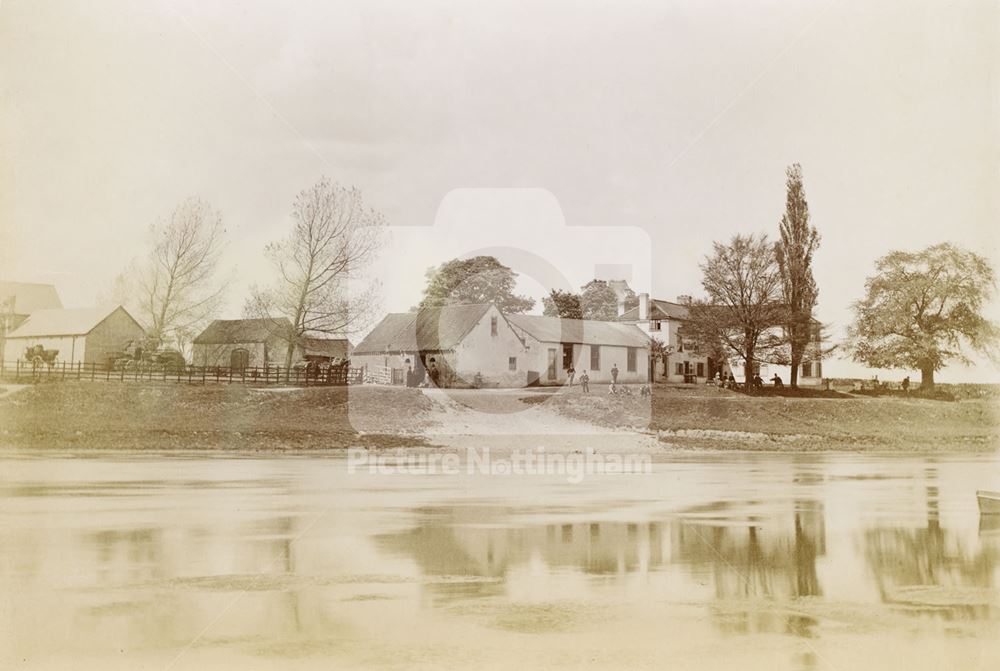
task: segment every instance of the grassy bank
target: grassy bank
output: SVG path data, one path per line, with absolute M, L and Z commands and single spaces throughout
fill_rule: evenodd
M 605 393 L 580 394 L 578 388 L 568 393 L 527 397 L 528 402 L 543 403 L 562 414 L 608 426 L 655 430 L 663 442 L 683 447 L 722 449 L 784 450 L 859 450 L 989 452 L 1000 450 L 1000 405 L 995 398 L 949 402 L 888 397 L 872 398 L 844 395 L 839 398 L 790 398 L 773 396 L 755 397 L 708 387 L 655 386 L 651 400 L 635 396 L 610 396 Z
M 43 383 L 0 398 L 0 446 L 34 448 L 163 449 L 225 449 L 266 450 L 343 448 L 358 445 L 386 447 L 424 444 L 413 432 L 420 427 L 420 417 L 431 404 L 419 391 L 373 387 L 327 387 L 285 390 L 252 388 L 241 385 L 113 384 L 94 382 Z M 381 434 L 359 434 L 355 426 L 379 426 Z M 352 403 L 348 410 L 348 392 Z

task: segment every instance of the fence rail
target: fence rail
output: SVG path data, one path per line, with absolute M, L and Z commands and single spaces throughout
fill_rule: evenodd
M 25 383 L 70 380 L 133 382 L 169 382 L 195 384 L 244 384 L 262 386 L 276 385 L 287 386 L 339 386 L 361 383 L 363 379 L 363 369 L 342 367 L 319 369 L 300 367 L 287 368 L 279 366 L 234 368 L 215 366 L 182 366 L 140 365 L 119 367 L 98 363 L 77 363 L 57 362 L 51 365 L 20 361 L 0 362 L 0 379 L 8 382 Z

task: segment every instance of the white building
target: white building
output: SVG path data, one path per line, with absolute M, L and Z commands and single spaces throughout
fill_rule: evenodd
M 9 358 L 24 358 L 25 349 L 39 345 L 48 350 L 58 350 L 56 362 L 106 364 L 110 355 L 120 352 L 123 346 L 131 340 L 141 340 L 145 334 L 144 329 L 121 305 L 90 308 L 36 310 L 16 329 L 6 338 L 6 353 Z
M 659 340 L 669 348 L 666 365 L 661 361 L 655 363 L 655 380 L 673 382 L 705 382 L 721 371 L 724 376 L 731 373 L 737 382 L 744 383 L 744 365 L 741 359 L 734 357 L 721 361 L 694 352 L 683 336 L 683 326 L 688 317 L 691 300 L 690 296 L 679 296 L 677 302 L 650 299 L 648 294 L 642 292 L 638 297 L 638 305 L 628 310 L 620 303 L 618 321 L 634 325 L 650 337 Z M 797 382 L 802 386 L 819 385 L 822 381 L 822 360 L 802 362 Z M 787 384 L 790 380 L 790 367 L 771 363 L 760 363 L 757 367 L 766 384 L 776 374 Z M 774 326 L 773 330 L 781 332 L 781 326 Z M 817 342 L 816 350 L 821 350 L 821 343 Z
M 626 324 L 525 315 L 504 314 L 493 304 L 448 306 L 387 315 L 354 349 L 352 365 L 365 368 L 371 376 L 398 383 L 405 382 L 407 370 L 412 370 L 418 383 L 432 365 L 441 372 L 441 386 L 473 386 L 478 378 L 484 386 L 519 387 L 536 384 L 551 385 L 566 383 L 568 366 L 575 365 L 577 378 L 586 370 L 594 383 L 611 381 L 611 369 L 617 364 L 620 382 L 645 382 L 649 377 L 649 341 L 638 328 Z

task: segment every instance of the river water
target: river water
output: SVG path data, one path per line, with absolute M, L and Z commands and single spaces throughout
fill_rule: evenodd
M 423 668 L 876 669 L 1000 669 L 1000 523 L 979 518 L 974 489 L 1000 487 L 999 457 L 879 457 L 855 455 L 687 454 L 657 458 L 650 473 L 588 476 L 576 485 L 559 476 L 416 475 L 349 473 L 345 457 L 47 454 L 7 454 L 0 462 L 0 668 L 200 669 L 229 668 Z

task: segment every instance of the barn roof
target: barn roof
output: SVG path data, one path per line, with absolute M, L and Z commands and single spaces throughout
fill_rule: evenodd
M 13 314 L 24 315 L 29 315 L 38 310 L 47 309 L 63 309 L 61 302 L 54 286 L 50 284 L 11 282 L 0 282 L 0 308 L 7 309 L 7 300 L 14 298 Z
M 505 316 L 511 324 L 541 342 L 554 343 L 571 343 L 641 347 L 649 347 L 649 339 L 637 326 L 606 321 L 570 319 L 535 315 L 511 314 Z
M 356 347 L 353 354 L 369 354 L 390 352 L 439 351 L 454 349 L 468 333 L 482 318 L 491 307 L 488 303 L 427 308 L 410 313 L 389 313 Z
M 305 337 L 303 340 L 303 351 L 306 356 L 339 357 L 346 357 L 350 354 L 351 348 L 350 342 L 345 338 L 331 338 Z
M 280 337 L 287 336 L 292 330 L 292 324 L 286 317 L 273 319 L 267 318 L 257 319 L 214 320 L 193 340 L 193 344 L 221 344 L 254 343 L 264 342 L 274 337 Z
M 117 310 L 121 310 L 134 321 L 133 317 L 120 305 L 104 306 L 99 307 L 64 309 L 44 309 L 35 311 L 15 330 L 7 338 L 56 336 L 85 335 L 89 333 L 100 323 Z

